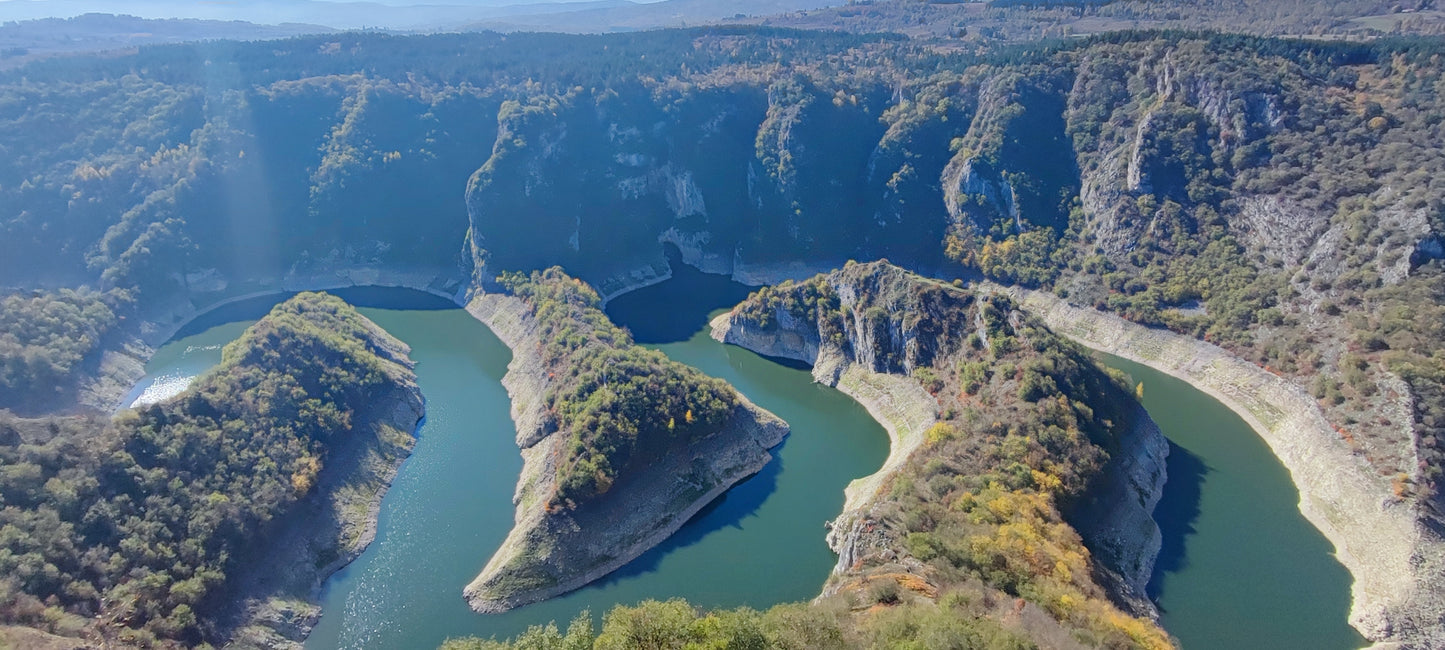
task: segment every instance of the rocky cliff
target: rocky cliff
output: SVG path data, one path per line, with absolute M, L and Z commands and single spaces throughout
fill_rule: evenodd
M 482 285 L 496 272 L 561 264 L 608 295 L 667 276 L 662 243 L 677 245 L 686 263 L 741 278 L 883 254 L 908 266 L 1046 288 L 1075 302 L 1216 343 L 1246 362 L 1264 365 L 1313 398 L 1355 457 L 1390 484 L 1380 500 L 1411 511 L 1427 531 L 1441 522 L 1445 424 L 1442 340 L 1442 177 L 1440 70 L 1429 42 L 1329 43 L 1133 32 L 1071 40 L 1067 45 L 970 53 L 886 37 L 729 28 L 586 37 L 476 34 L 404 39 L 375 33 L 299 39 L 295 45 L 210 43 L 49 62 L 0 79 L 8 107 L 0 122 L 9 155 L 0 160 L 0 288 L 24 292 L 90 284 L 136 307 L 142 320 L 200 295 L 197 304 L 247 292 L 238 278 L 277 278 L 356 265 L 375 269 L 460 263 Z M 107 409 L 149 352 L 128 335 L 99 343 L 79 375 L 94 375 L 75 400 L 88 410 Z M 193 63 L 224 60 L 224 74 Z
M 890 434 L 890 454 L 881 471 L 849 485 L 844 512 L 831 524 L 828 542 L 840 556 L 834 573 L 846 579 L 829 582 L 833 593 L 872 556 L 882 556 L 913 571 L 921 571 L 918 557 L 910 558 L 896 527 L 885 524 L 897 482 L 917 471 L 907 469 L 931 456 L 929 448 L 947 430 L 963 436 L 978 435 L 959 419 L 959 413 L 1021 399 L 1007 393 L 989 395 L 954 373 L 981 357 L 1001 366 L 1018 362 L 1017 355 L 995 354 L 990 345 L 1014 346 L 999 335 L 1001 328 L 1025 332 L 1008 306 L 981 302 L 971 292 L 916 276 L 885 263 L 855 264 L 799 284 L 789 282 L 764 290 L 713 322 L 713 337 L 763 354 L 811 362 L 816 380 L 835 386 L 863 404 Z M 1122 421 L 1134 424 L 1098 440 L 1107 450 L 1108 461 L 1085 472 L 1077 498 L 1065 511 L 1108 574 L 1117 600 L 1138 612 L 1153 614 L 1144 591 L 1160 546 L 1160 532 L 1150 514 L 1163 489 L 1167 444 L 1148 416 L 1136 405 Z M 1071 399 L 1090 399 L 1084 390 L 1065 388 Z M 1092 365 L 1082 372 L 1104 374 Z M 1045 332 L 1027 334 L 1039 340 Z
M 369 331 L 364 345 L 378 353 L 389 381 L 389 388 L 358 410 L 349 436 L 336 437 L 344 442 L 329 451 L 327 463 L 317 478 L 315 490 L 278 524 L 274 539 L 255 557 L 241 564 L 247 567 L 240 580 L 241 606 L 228 647 L 299 650 L 321 615 L 320 592 L 325 580 L 358 557 L 375 538 L 380 502 L 415 443 L 415 432 L 425 413 L 424 400 L 416 381 L 409 347 L 366 319 Z

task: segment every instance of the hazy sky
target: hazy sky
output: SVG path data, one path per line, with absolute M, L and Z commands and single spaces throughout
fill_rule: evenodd
M 184 18 L 218 20 L 239 20 L 263 24 L 306 23 L 345 29 L 368 27 L 403 29 L 423 29 L 528 13 L 549 13 L 561 9 L 559 0 L 0 0 L 0 21 L 27 20 L 52 17 L 66 18 L 88 13 L 106 13 L 131 15 L 143 18 Z M 660 0 L 601 0 L 615 4 L 656 2 Z M 570 0 L 573 9 L 579 0 Z

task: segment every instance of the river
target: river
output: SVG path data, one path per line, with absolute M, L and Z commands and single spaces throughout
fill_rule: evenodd
M 1187 650 L 1243 648 L 1345 650 L 1363 647 L 1367 642 L 1348 624 L 1350 575 L 1334 556 L 1332 545 L 1298 510 L 1299 494 L 1283 465 L 1244 420 L 1215 399 L 1172 376 L 1112 355 L 1099 355 L 1104 362 L 1143 383 L 1143 404 L 1170 442 L 1167 485 L 1154 514 L 1163 534 L 1163 547 L 1148 591 L 1161 610 L 1161 623 Z
M 636 332 L 639 340 L 731 383 L 751 399 L 789 422 L 793 430 L 764 470 L 728 492 L 664 543 L 600 582 L 564 596 L 499 615 L 474 615 L 460 594 L 504 538 L 514 518 L 511 498 L 521 466 L 506 394 L 500 383 L 511 353 L 486 327 L 444 301 L 416 291 L 371 289 L 334 291 L 411 348 L 419 384 L 427 400 L 427 415 L 416 446 L 381 504 L 376 541 L 353 563 L 331 577 L 323 593 L 323 618 L 308 640 L 307 648 L 434 648 L 446 638 L 471 635 L 505 638 L 551 620 L 564 623 L 589 608 L 597 621 L 614 604 L 677 596 L 704 607 L 765 606 L 815 597 L 836 559 L 824 542 L 824 524 L 841 510 L 846 483 L 877 470 L 887 453 L 887 435 L 859 404 L 836 390 L 813 383 L 807 369 L 774 361 L 707 338 L 706 323 L 713 308 L 741 300 L 741 295 L 722 292 L 700 294 L 695 302 L 630 311 L 625 307 L 636 300 L 614 302 L 613 316 Z M 279 295 L 227 306 L 201 316 L 153 356 L 143 387 L 158 378 L 180 383 L 220 361 L 220 348 L 286 296 Z M 663 297 L 675 285 L 658 285 Z
M 766 606 L 816 596 L 835 558 L 823 542 L 823 523 L 840 512 L 845 483 L 876 470 L 886 455 L 886 435 L 861 406 L 834 389 L 814 384 L 805 368 L 713 342 L 706 334 L 707 317 L 745 297 L 745 287 L 680 266 L 677 278 L 618 297 L 607 307 L 611 318 L 630 329 L 638 341 L 729 382 L 758 404 L 790 422 L 792 433 L 763 472 L 737 486 L 664 543 L 606 579 L 571 594 L 500 615 L 471 614 L 459 594 L 506 535 L 514 514 L 510 500 L 520 465 L 501 379 L 511 355 L 488 329 L 448 302 L 417 292 L 371 288 L 335 292 L 410 346 L 428 411 L 417 445 L 382 503 L 377 539 L 359 559 L 328 580 L 323 596 L 324 614 L 307 648 L 433 648 L 449 636 L 507 637 L 552 619 L 562 624 L 589 608 L 597 621 L 612 604 L 678 596 L 704 607 Z M 1119 358 L 1104 358 L 1145 385 L 1144 403 L 1171 442 L 1170 479 L 1156 513 L 1165 543 L 1150 591 L 1161 608 L 1163 625 L 1189 650 L 1242 648 L 1357 648 L 1365 643 L 1347 623 L 1350 577 L 1331 554 L 1331 546 L 1297 511 L 1298 495 L 1283 467 L 1243 421 L 1217 401 L 1174 378 Z M 201 316 L 153 356 L 147 375 L 178 385 L 219 361 L 220 349 L 284 295 L 224 307 Z

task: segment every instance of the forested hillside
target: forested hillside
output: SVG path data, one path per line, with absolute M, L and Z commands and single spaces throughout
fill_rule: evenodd
M 89 417 L 24 420 L 0 413 L 0 618 L 70 636 L 83 636 L 139 647 L 187 647 L 216 639 L 217 626 L 235 614 L 236 576 L 255 569 L 237 565 L 238 557 L 252 557 L 302 499 L 318 499 L 317 482 L 344 480 L 328 469 L 342 448 L 397 434 L 408 439 L 421 407 L 403 345 L 391 340 L 339 299 L 322 294 L 303 294 L 280 305 L 225 349 L 223 362 L 174 400 L 120 413 L 114 418 Z M 392 413 L 375 411 L 395 399 L 412 403 L 412 419 L 400 433 L 383 429 Z
M 921 642 L 927 647 L 1010 648 L 1049 647 L 1064 638 L 1084 648 L 1171 648 L 1170 638 L 1149 619 L 1149 606 L 1119 583 L 1119 556 L 1102 544 L 1092 553 L 1084 544 L 1112 509 L 1088 510 L 1121 466 L 1110 457 L 1142 453 L 1132 431 L 1143 416 L 1122 377 L 1096 366 L 1087 353 L 1018 312 L 1010 300 L 930 281 L 885 263 L 869 263 L 758 291 L 733 310 L 729 323 L 749 337 L 767 338 L 786 332 L 808 342 L 823 357 L 843 357 L 872 371 L 901 376 L 927 390 L 925 408 L 940 415 L 902 465 L 885 477 L 880 498 L 832 523 L 843 559 L 817 603 L 780 605 L 762 613 L 751 610 L 701 612 L 680 601 L 620 606 L 607 613 L 599 633 L 585 617 L 566 630 L 536 628 L 509 644 L 460 639 L 443 646 L 449 650 L 540 647 L 593 648 L 688 647 L 854 648 Z M 1135 616 L 1120 607 L 1143 607 Z
M 636 347 L 627 331 L 611 323 L 599 307 L 597 292 L 564 274 L 559 267 L 547 271 L 505 276 L 500 282 L 513 294 L 527 302 L 539 323 L 543 363 L 550 379 L 545 408 L 556 419 L 555 428 L 567 435 L 562 457 L 557 459 L 555 492 L 546 496 L 548 510 L 573 509 L 605 494 L 624 473 L 638 471 L 677 445 L 687 446 L 696 439 L 716 433 L 728 419 L 739 398 L 730 385 L 670 360 L 660 352 Z
M 1439 523 L 1445 427 L 1445 83 L 1440 40 L 1418 37 L 1352 42 L 1182 32 L 1120 31 L 1067 40 L 991 45 L 989 41 L 730 27 L 597 36 L 469 34 L 420 37 L 348 34 L 261 43 L 152 47 L 127 55 L 42 61 L 0 75 L 0 282 L 7 296 L 0 342 L 0 405 L 38 414 L 97 368 L 101 354 L 120 347 L 177 303 L 201 305 L 296 278 L 334 278 L 357 269 L 416 270 L 494 291 L 500 273 L 560 266 L 610 296 L 665 273 L 664 242 L 677 245 L 686 264 L 751 278 L 788 263 L 828 266 L 881 257 L 933 275 L 984 278 L 1050 291 L 1075 303 L 1207 340 L 1313 393 L 1339 436 L 1369 468 L 1383 501 Z
M 1128 519 L 1128 504 L 1091 508 L 1112 483 L 1127 483 L 1125 459 L 1150 455 L 1151 442 L 1135 431 L 1149 420 L 1130 396 L 1131 387 L 1122 376 L 1099 367 L 1084 350 L 1048 330 L 1005 297 L 989 295 L 919 277 L 886 263 L 853 264 L 802 282 L 761 289 L 731 312 L 727 339 L 742 345 L 787 331 L 817 344 L 819 360 L 842 357 L 872 372 L 904 376 L 922 386 L 937 417 L 902 464 L 884 479 L 879 496 L 834 521 L 831 540 L 843 559 L 823 593 L 841 601 L 909 604 L 927 609 L 937 603 L 983 603 L 1018 598 L 1039 610 L 1009 622 L 1041 644 L 1059 624 L 1084 644 L 1099 647 L 1171 647 L 1168 637 L 1146 619 L 1151 609 L 1142 603 L 1143 581 L 1154 561 L 1151 545 L 1149 533 L 1134 530 L 1122 544 L 1100 533 L 1110 518 Z M 1151 498 L 1147 491 L 1120 498 L 1125 501 Z M 1142 618 L 1126 616 L 1118 607 L 1134 609 Z
M 630 334 L 607 319 L 596 290 L 555 267 L 540 272 L 506 274 L 498 280 L 512 295 L 478 297 L 471 307 L 497 328 L 505 317 L 514 358 L 505 382 L 517 407 L 513 414 L 524 463 L 515 498 L 515 526 L 464 594 L 476 612 L 496 613 L 572 591 L 613 572 L 664 540 L 725 491 L 772 461 L 770 451 L 787 435 L 787 424 L 743 398 L 731 385 L 634 343 Z

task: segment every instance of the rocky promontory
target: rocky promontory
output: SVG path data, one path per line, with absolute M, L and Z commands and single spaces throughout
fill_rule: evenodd
M 524 462 L 515 497 L 516 521 L 511 533 L 463 595 L 478 612 L 499 612 L 574 590 L 617 569 L 670 536 L 702 508 L 738 482 L 761 470 L 772 458 L 769 451 L 787 435 L 787 425 L 722 382 L 633 345 L 626 332 L 611 324 L 599 310 L 600 297 L 587 286 L 555 270 L 508 280 L 512 295 L 484 294 L 473 297 L 467 310 L 490 327 L 513 351 L 513 360 L 503 381 L 513 400 L 512 413 Z
M 896 522 L 923 505 L 902 506 L 898 484 L 912 484 L 939 462 L 985 474 L 996 471 L 1002 455 L 993 445 L 1024 447 L 1032 434 L 1049 439 L 1049 427 L 1088 430 L 1095 444 L 1070 434 L 1074 448 L 1038 465 L 1040 474 L 1016 483 L 1015 494 L 1050 493 L 1103 566 L 1098 567 L 1114 601 L 1138 615 L 1154 615 L 1143 593 L 1160 546 L 1160 531 L 1150 515 L 1163 489 L 1167 443 L 1144 411 L 1085 354 L 1019 314 L 1008 300 L 995 300 L 881 263 L 854 264 L 800 283 L 786 282 L 760 291 L 713 323 L 713 338 L 767 355 L 811 362 L 816 381 L 835 386 L 860 402 L 890 432 L 890 454 L 881 471 L 850 484 L 844 511 L 832 525 L 827 540 L 840 557 L 825 595 L 846 591 L 873 566 L 930 580 L 941 579 L 926 565 L 930 552 L 917 547 L 918 531 Z M 1075 406 L 1082 415 L 1059 413 L 1057 421 L 1033 422 L 1031 410 L 1047 411 L 1068 402 L 1122 403 L 1112 425 Z M 954 449 L 953 439 L 971 439 Z M 1009 482 L 1002 478 L 987 490 Z

